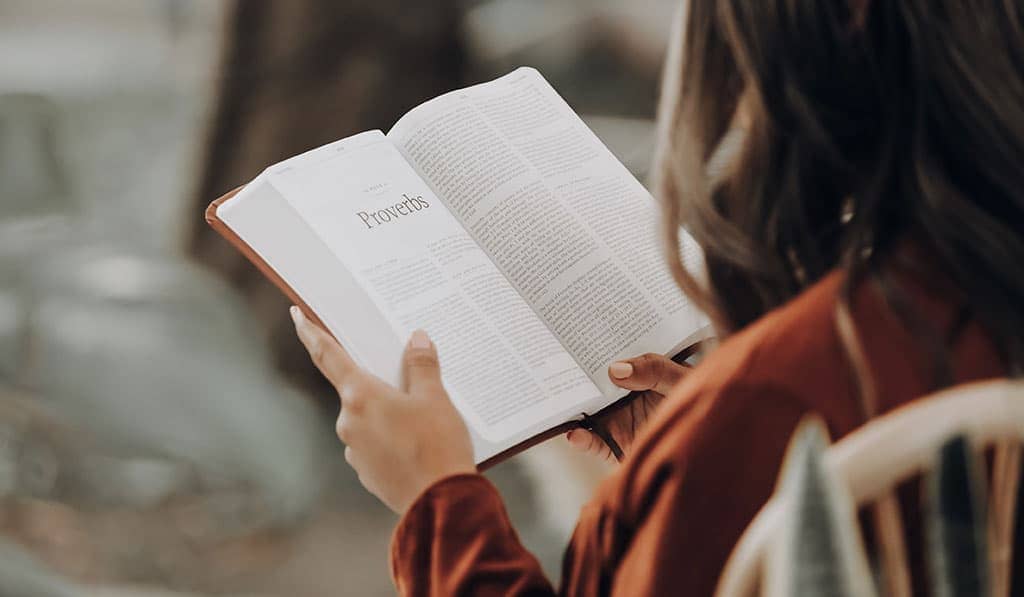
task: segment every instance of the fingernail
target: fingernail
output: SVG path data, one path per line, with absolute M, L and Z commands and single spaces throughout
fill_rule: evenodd
M 425 331 L 418 329 L 411 334 L 409 341 L 409 346 L 416 349 L 429 349 L 431 346 L 431 340 Z
M 304 320 L 304 317 L 301 311 L 298 307 L 294 305 L 290 307 L 289 312 L 294 324 L 298 326 L 302 324 Z
M 627 362 L 614 362 L 609 367 L 609 371 L 612 376 L 618 379 L 623 379 L 632 375 L 634 369 L 632 364 Z

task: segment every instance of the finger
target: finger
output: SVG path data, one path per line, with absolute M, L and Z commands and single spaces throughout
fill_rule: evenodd
M 435 346 L 424 330 L 417 330 L 412 333 L 407 344 L 403 359 L 403 372 L 402 381 L 404 390 L 413 394 L 425 393 L 433 394 L 439 391 L 443 392 L 439 362 Z
M 361 459 L 358 453 L 350 446 L 346 446 L 344 452 L 344 457 L 347 463 L 355 470 L 359 472 L 361 468 Z
M 340 441 L 349 446 L 352 444 L 353 434 L 353 425 L 351 421 L 351 417 L 344 412 L 341 412 L 337 418 L 335 426 L 336 435 Z
M 325 377 L 340 391 L 350 373 L 358 369 L 345 350 L 326 332 L 308 320 L 297 306 L 291 306 L 290 312 L 298 337 L 307 350 L 313 362 Z
M 581 451 L 601 458 L 610 461 L 614 459 L 610 449 L 594 434 L 588 431 L 581 429 L 574 429 L 567 432 L 566 437 L 572 447 Z
M 652 390 L 663 395 L 668 394 L 671 390 L 688 372 L 689 368 L 678 364 L 663 355 L 649 353 L 637 357 L 613 363 L 609 366 L 609 377 L 617 386 L 632 390 Z

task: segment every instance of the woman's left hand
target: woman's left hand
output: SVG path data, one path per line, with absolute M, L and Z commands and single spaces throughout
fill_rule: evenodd
M 438 480 L 455 474 L 476 472 L 470 437 L 463 421 L 448 396 L 442 384 L 436 349 L 425 332 L 418 330 L 412 334 L 404 353 L 401 389 L 395 388 L 358 367 L 341 346 L 327 333 L 306 319 L 297 307 L 291 307 L 291 313 L 299 337 L 315 364 L 337 390 L 342 405 L 336 426 L 337 435 L 346 444 L 345 458 L 358 474 L 361 483 L 396 513 L 402 514 L 421 493 Z

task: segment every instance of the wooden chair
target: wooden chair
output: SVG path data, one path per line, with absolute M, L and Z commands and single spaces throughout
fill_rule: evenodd
M 963 435 L 977 448 L 994 448 L 995 456 L 989 495 L 989 547 L 993 595 L 1000 597 L 1009 594 L 1011 580 L 1012 544 L 1016 501 L 1021 469 L 1021 447 L 1024 442 L 1024 382 L 1001 380 L 962 385 L 919 400 L 871 421 L 828 448 L 824 458 L 824 465 L 848 490 L 856 506 L 875 504 L 876 514 L 889 519 L 888 532 L 878 536 L 879 561 L 889 582 L 884 589 L 885 595 L 910 595 L 910 585 L 898 507 L 892 493 L 898 484 L 927 470 L 942 445 L 954 436 Z M 762 570 L 767 546 L 784 521 L 785 505 L 778 494 L 766 504 L 748 527 L 736 545 L 720 577 L 716 596 L 727 597 L 756 594 L 762 580 Z

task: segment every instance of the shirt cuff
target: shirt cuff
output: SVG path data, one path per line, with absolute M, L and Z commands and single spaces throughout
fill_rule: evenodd
M 479 473 L 462 473 L 441 478 L 421 493 L 401 518 L 392 536 L 390 550 L 391 570 L 396 582 L 404 575 L 403 571 L 413 559 L 424 556 L 423 551 L 447 547 L 440 545 L 447 538 L 453 538 L 464 534 L 456 529 L 464 524 L 470 524 L 474 531 L 480 530 L 477 525 L 480 521 L 485 520 L 506 530 L 511 528 L 499 493 L 492 483 Z M 444 528 L 450 532 L 441 532 Z

